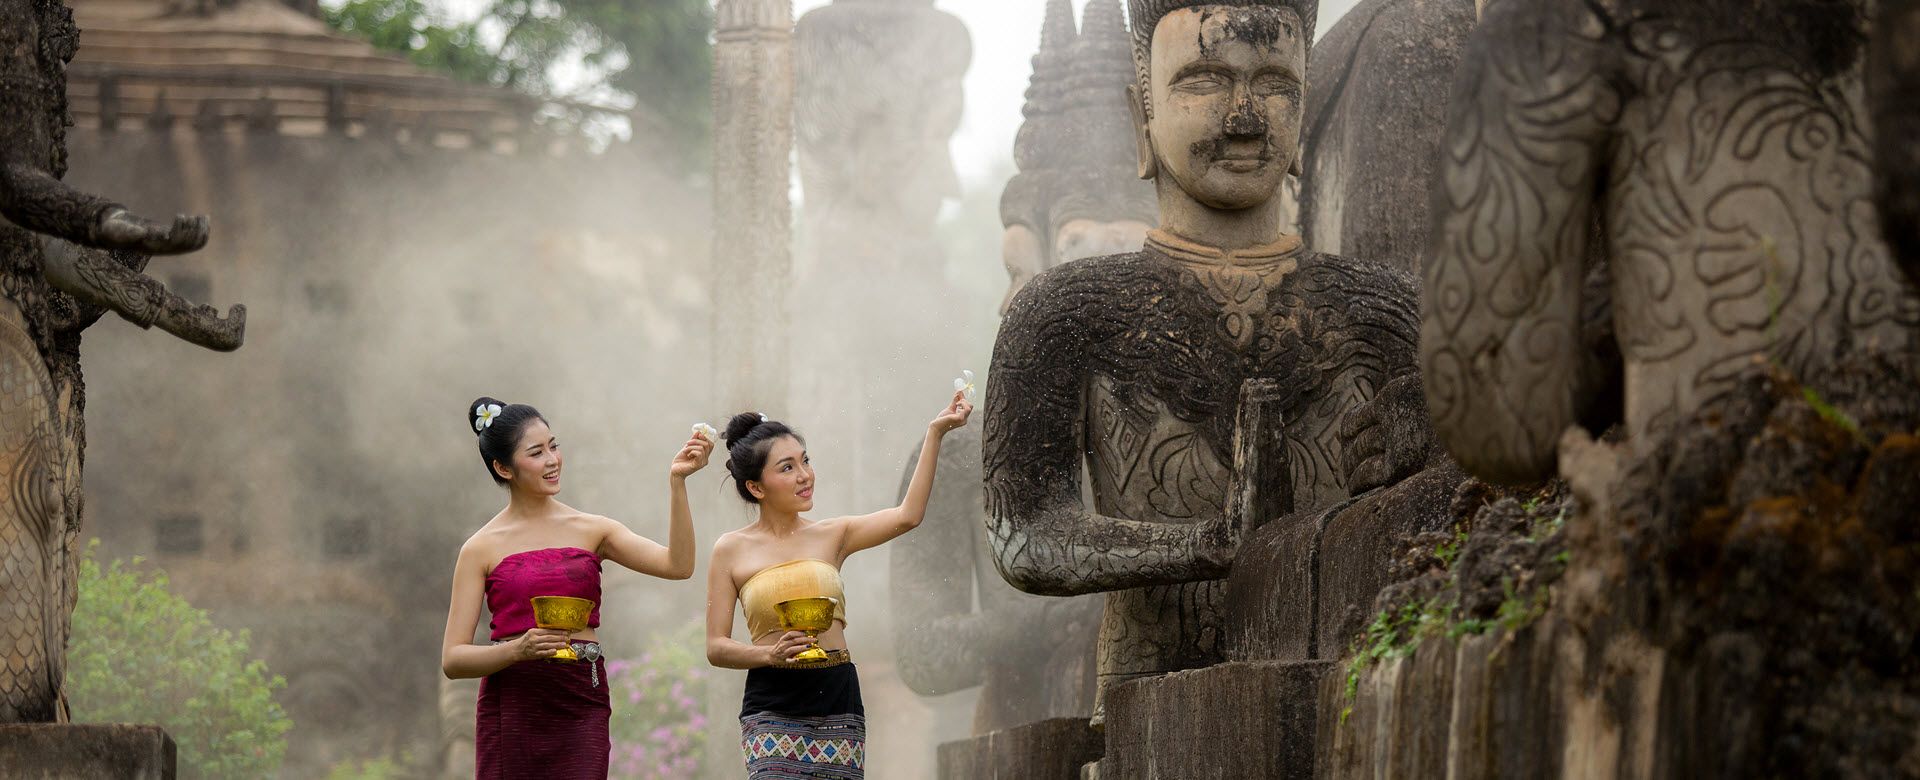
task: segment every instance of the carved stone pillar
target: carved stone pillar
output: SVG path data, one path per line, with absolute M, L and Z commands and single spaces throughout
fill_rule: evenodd
M 789 183 L 793 128 L 792 6 L 790 0 L 720 0 L 716 5 L 716 42 L 713 80 L 714 166 L 713 322 L 716 389 L 720 408 L 730 410 L 756 409 L 776 414 L 787 396 L 784 351 L 748 348 L 755 334 L 776 330 L 786 320 L 786 294 L 791 276 Z

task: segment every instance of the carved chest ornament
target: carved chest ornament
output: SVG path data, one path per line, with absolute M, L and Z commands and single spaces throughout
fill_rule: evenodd
M 1149 248 L 1176 261 L 1198 281 L 1201 287 L 1221 309 L 1220 324 L 1237 349 L 1244 351 L 1253 345 L 1262 324 L 1260 320 L 1269 310 L 1268 294 L 1290 273 L 1297 269 L 1302 243 L 1298 236 L 1288 234 L 1275 243 L 1238 250 L 1225 250 L 1189 241 L 1162 230 L 1149 232 L 1146 243 Z

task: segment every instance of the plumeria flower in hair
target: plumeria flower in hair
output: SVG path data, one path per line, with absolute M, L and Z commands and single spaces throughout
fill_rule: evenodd
M 954 380 L 954 389 L 959 392 L 963 392 L 963 397 L 971 401 L 975 393 L 975 376 L 973 372 L 969 370 L 962 370 L 962 376 Z
M 499 404 L 482 404 L 477 406 L 474 411 L 475 416 L 474 427 L 476 433 L 482 432 L 490 427 L 494 419 L 502 413 L 503 409 Z
M 718 444 L 719 433 L 714 427 L 705 422 L 700 422 L 692 425 L 692 431 L 705 439 L 710 443 Z

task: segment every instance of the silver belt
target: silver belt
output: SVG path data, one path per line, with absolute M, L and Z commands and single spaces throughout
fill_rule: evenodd
M 597 688 L 599 680 L 598 669 L 604 656 L 601 647 L 597 642 L 589 641 L 570 642 L 570 646 L 580 659 L 588 663 L 591 677 L 591 687 Z M 506 640 L 493 640 L 490 644 L 497 645 L 517 640 L 517 638 Z

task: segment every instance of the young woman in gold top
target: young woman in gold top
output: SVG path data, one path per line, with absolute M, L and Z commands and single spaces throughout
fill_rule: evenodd
M 929 425 L 920 459 L 902 504 L 870 514 L 815 521 L 800 516 L 812 508 L 815 478 L 802 437 L 787 426 L 754 413 L 737 414 L 727 425 L 728 469 L 742 498 L 761 510 L 754 523 L 721 536 L 715 543 L 708 578 L 707 658 L 716 667 L 749 670 L 740 720 L 749 779 L 778 777 L 862 778 L 865 752 L 864 709 L 844 634 L 846 610 L 838 569 L 851 554 L 886 543 L 918 526 L 926 510 L 943 435 L 966 424 L 973 406 L 959 390 L 948 405 Z M 782 630 L 778 604 L 786 600 L 820 597 L 833 599 L 833 624 L 816 638 L 827 657 L 815 660 L 801 656 L 815 642 L 802 632 Z M 740 602 L 749 626 L 750 644 L 731 639 L 736 601 Z

